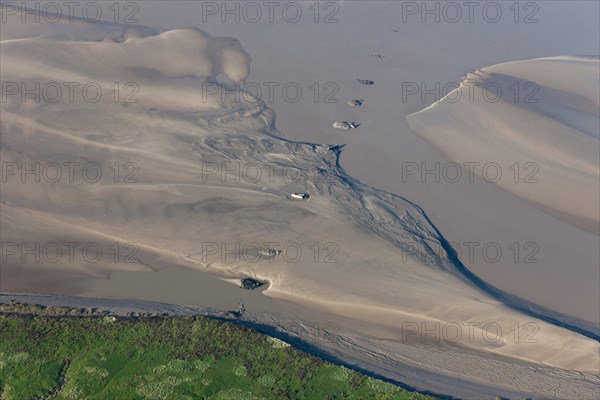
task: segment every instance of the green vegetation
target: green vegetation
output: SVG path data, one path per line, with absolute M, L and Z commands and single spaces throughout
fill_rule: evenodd
M 165 316 L 113 317 L 98 312 L 19 305 L 1 305 L 0 316 L 0 398 L 4 400 L 47 399 L 178 399 L 277 399 L 429 399 L 429 397 L 403 390 L 395 386 L 320 360 L 302 352 L 277 339 L 227 323 L 200 317 L 169 317 Z

